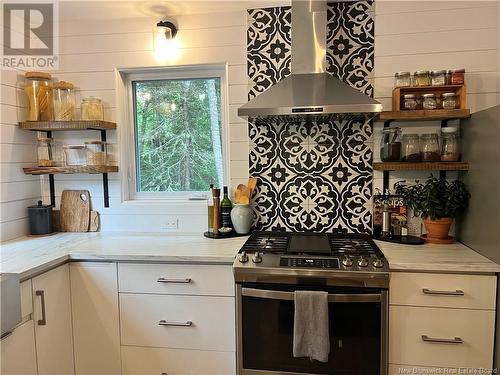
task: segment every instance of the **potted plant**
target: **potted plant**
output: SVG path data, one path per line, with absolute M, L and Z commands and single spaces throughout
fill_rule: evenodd
M 415 185 L 409 185 L 402 181 L 395 184 L 395 193 L 401 196 L 409 208 L 413 210 L 414 216 L 419 216 L 423 219 L 427 234 L 427 239 L 434 242 L 437 242 L 449 240 L 448 233 L 454 218 L 466 209 L 468 205 L 470 194 L 463 182 L 456 180 L 449 182 L 444 179 L 440 179 L 436 178 L 431 175 L 425 183 L 421 183 L 417 180 Z

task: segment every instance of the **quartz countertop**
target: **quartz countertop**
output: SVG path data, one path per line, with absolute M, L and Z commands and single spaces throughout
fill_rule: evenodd
M 212 240 L 199 235 L 148 233 L 134 233 L 103 232 L 99 233 L 60 233 L 46 237 L 25 237 L 2 243 L 0 251 L 0 273 L 19 273 L 22 279 L 26 279 L 71 260 L 78 261 L 122 261 L 196 263 L 232 264 L 234 257 L 247 238 L 246 236 L 219 240 Z M 449 245 L 429 245 L 413 246 L 375 241 L 387 258 L 391 271 L 422 272 L 440 272 L 482 274 L 500 273 L 500 266 L 460 243 Z

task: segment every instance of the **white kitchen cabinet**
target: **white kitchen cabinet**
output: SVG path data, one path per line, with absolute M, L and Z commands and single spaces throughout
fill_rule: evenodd
M 72 328 L 71 305 L 69 275 L 69 265 L 63 265 L 32 279 L 34 317 L 38 375 L 67 375 L 74 374 Z
M 119 323 L 118 293 L 117 274 L 117 266 L 113 263 L 98 263 L 72 263 L 70 267 L 71 281 L 75 362 L 76 375 L 108 375 L 121 374 Z
M 0 349 L 1 353 L 0 358 L 0 373 L 3 375 L 36 375 L 37 373 L 36 351 L 35 347 L 34 326 L 33 320 L 28 320 L 15 328 L 11 334 L 0 340 Z

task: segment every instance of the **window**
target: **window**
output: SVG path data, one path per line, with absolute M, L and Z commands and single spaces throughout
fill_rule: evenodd
M 171 71 L 137 74 L 129 76 L 129 85 L 131 92 L 131 114 L 133 118 L 135 158 L 133 185 L 129 190 L 135 190 L 135 198 L 143 199 L 158 198 L 188 198 L 208 190 L 211 183 L 221 187 L 225 180 L 223 121 L 224 75 L 219 72 L 177 68 Z

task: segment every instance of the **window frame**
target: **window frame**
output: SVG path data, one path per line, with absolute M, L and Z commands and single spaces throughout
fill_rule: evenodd
M 121 88 L 124 92 L 123 105 L 123 127 L 124 131 L 121 138 L 121 157 L 123 174 L 122 179 L 122 202 L 152 202 L 156 204 L 163 202 L 182 202 L 206 200 L 209 187 L 203 192 L 194 191 L 190 192 L 138 192 L 137 175 L 137 151 L 136 132 L 133 82 L 175 79 L 189 79 L 220 78 L 220 95 L 221 133 L 223 168 L 223 184 L 227 185 L 230 180 L 229 173 L 229 116 L 227 64 L 200 64 L 198 65 L 191 65 L 151 68 L 124 69 L 116 70 L 116 74 L 121 82 Z M 131 150 L 134 152 L 125 152 Z

